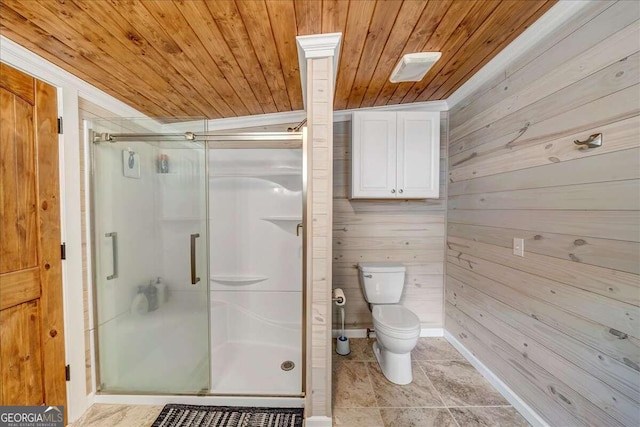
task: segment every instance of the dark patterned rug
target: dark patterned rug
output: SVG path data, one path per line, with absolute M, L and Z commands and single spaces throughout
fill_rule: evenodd
M 302 427 L 303 413 L 303 408 L 276 408 L 205 406 L 177 404 L 167 404 L 151 427 Z

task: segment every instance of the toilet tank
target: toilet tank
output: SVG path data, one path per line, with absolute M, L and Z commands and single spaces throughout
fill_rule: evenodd
M 399 302 L 402 294 L 406 267 L 399 263 L 359 263 L 358 267 L 359 271 L 360 281 L 365 298 L 370 304 L 393 304 Z

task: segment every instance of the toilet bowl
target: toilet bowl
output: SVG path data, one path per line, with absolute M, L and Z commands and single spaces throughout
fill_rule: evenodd
M 416 345 L 420 334 L 420 321 L 414 313 L 401 305 L 393 304 L 389 305 L 375 305 L 372 310 L 373 322 L 377 340 L 373 347 L 374 354 L 385 377 L 394 384 L 405 385 L 412 382 L 411 352 Z
M 402 264 L 394 263 L 359 263 L 359 268 L 362 287 L 365 298 L 370 305 L 377 342 L 373 344 L 373 351 L 384 376 L 390 381 L 396 384 L 405 385 L 412 382 L 411 352 L 416 345 L 420 334 L 420 322 L 415 313 L 398 303 L 401 298 L 406 268 Z

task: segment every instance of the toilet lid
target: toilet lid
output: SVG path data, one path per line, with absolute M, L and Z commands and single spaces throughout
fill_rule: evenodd
M 372 311 L 373 321 L 390 330 L 405 331 L 412 330 L 420 327 L 420 323 L 419 319 L 415 313 L 401 305 L 397 304 L 393 304 L 389 305 L 375 305 Z

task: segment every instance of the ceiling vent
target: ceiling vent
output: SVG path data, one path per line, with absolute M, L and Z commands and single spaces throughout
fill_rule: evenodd
M 390 77 L 390 82 L 395 83 L 413 81 L 420 81 L 434 64 L 441 58 L 441 52 L 418 52 L 404 55 L 397 64 Z

